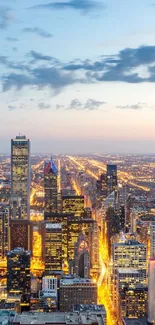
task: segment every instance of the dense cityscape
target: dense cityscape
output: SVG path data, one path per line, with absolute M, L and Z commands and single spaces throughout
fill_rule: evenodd
M 101 325 L 142 324 L 155 324 L 155 155 L 109 155 L 105 154 L 69 155 L 31 154 L 30 140 L 20 135 L 11 140 L 11 155 L 0 155 L 0 314 L 1 324 L 79 324 Z

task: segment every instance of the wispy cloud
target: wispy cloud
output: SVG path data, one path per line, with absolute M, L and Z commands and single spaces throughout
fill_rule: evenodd
M 43 103 L 45 102 L 41 102 L 38 104 L 38 108 L 41 110 L 45 110 L 50 108 L 51 106 L 48 104 Z
M 23 28 L 22 31 L 26 33 L 36 34 L 40 36 L 41 37 L 45 38 L 49 38 L 53 37 L 53 34 L 50 33 L 40 28 L 36 27 L 26 27 L 28 28 Z
M 38 61 L 48 61 L 54 63 L 55 65 L 59 63 L 59 61 L 54 57 L 47 55 L 45 55 L 41 53 L 34 51 L 30 51 L 28 54 L 28 56 L 32 58 L 33 60 L 30 62 L 35 63 Z
M 138 102 L 138 103 L 131 105 L 119 105 L 115 108 L 119 108 L 125 110 L 129 110 L 127 109 L 132 110 L 139 110 L 147 106 L 147 104 L 146 103 Z
M 10 22 L 14 20 L 13 17 L 11 9 L 9 7 L 1 6 L 0 7 L 0 29 L 6 29 L 10 23 Z
M 85 14 L 100 8 L 104 6 L 102 3 L 95 0 L 67 0 L 69 1 L 51 2 L 46 4 L 44 3 L 36 6 L 30 7 L 33 9 L 41 9 L 58 10 L 71 9 L 79 11 Z
M 70 104 L 68 108 L 66 109 L 77 110 L 86 110 L 91 111 L 96 110 L 102 107 L 105 103 L 104 101 L 99 101 L 91 98 L 89 99 L 84 103 L 80 102 L 77 98 L 75 99 L 73 99 Z
M 18 42 L 19 40 L 17 38 L 11 37 L 7 37 L 6 40 L 10 42 Z

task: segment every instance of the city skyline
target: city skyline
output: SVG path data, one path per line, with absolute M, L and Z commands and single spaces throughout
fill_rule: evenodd
M 155 44 L 154 40 L 155 26 L 155 7 L 152 0 L 138 1 L 104 0 L 67 0 L 50 2 L 38 0 L 19 1 L 1 0 L 0 11 L 0 24 L 2 49 L 0 58 L 1 70 L 1 91 L 0 95 L 1 105 L 0 112 L 1 116 L 0 147 L 1 152 L 10 152 L 9 139 L 14 137 L 19 132 L 29 137 L 32 141 L 32 152 L 77 153 L 103 152 L 112 153 L 154 153 L 155 134 L 154 129 L 155 108 L 154 93 L 154 84 Z

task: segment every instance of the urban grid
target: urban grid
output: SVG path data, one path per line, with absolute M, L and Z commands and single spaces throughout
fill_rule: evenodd
M 154 186 L 155 176 L 155 156 L 119 155 L 105 155 L 101 154 L 81 155 L 31 155 L 30 141 L 26 136 L 18 135 L 11 142 L 11 156 L 1 155 L 0 160 L 0 320 L 1 324 L 25 325 L 36 324 L 110 325 L 125 324 L 155 324 L 155 190 Z

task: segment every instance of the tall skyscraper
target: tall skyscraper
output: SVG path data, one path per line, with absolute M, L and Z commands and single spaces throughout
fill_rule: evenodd
M 49 162 L 45 162 L 44 171 L 44 181 L 45 199 L 45 212 L 51 212 L 55 213 L 58 212 L 58 172 L 57 168 L 54 163 L 52 159 L 52 157 Z
M 155 324 L 155 222 L 152 222 L 150 226 L 150 257 L 148 271 L 148 319 L 151 324 Z
M 149 262 L 148 275 L 148 319 L 149 323 L 154 324 L 155 324 L 155 258 L 150 258 Z
M 44 227 L 43 234 L 44 250 L 45 270 L 47 274 L 50 271 L 61 271 L 62 269 L 63 260 L 62 257 L 62 225 L 58 223 L 45 222 Z
M 107 165 L 107 195 L 110 195 L 113 191 L 117 191 L 117 187 L 118 183 L 117 178 L 117 165 Z
M 151 258 L 155 258 L 155 222 L 152 222 L 150 226 L 150 256 Z
M 25 219 L 29 218 L 30 212 L 30 140 L 26 139 L 26 137 L 24 136 L 16 136 L 16 138 L 11 140 L 11 198 L 18 197 L 21 199 L 21 219 Z
M 32 246 L 32 242 L 31 244 L 32 239 L 32 235 L 31 231 L 30 222 L 29 220 L 18 219 L 14 219 L 16 220 L 10 220 L 9 227 L 9 250 L 12 250 L 18 247 L 23 248 L 26 250 L 31 250 Z
M 21 248 L 17 248 L 13 250 L 8 252 L 7 257 L 7 291 L 9 295 L 22 295 L 21 303 L 21 307 L 22 305 L 25 307 L 29 308 L 30 300 L 30 289 L 31 285 L 30 270 L 30 252 L 25 250 Z
M 90 263 L 89 248 L 88 244 L 86 241 L 85 235 L 82 233 L 81 233 L 78 238 L 78 240 L 76 244 L 75 243 L 75 248 L 74 265 L 74 273 L 82 278 L 89 278 L 90 276 Z
M 84 212 L 84 196 L 78 196 L 74 195 L 76 196 L 63 196 L 62 199 L 62 203 L 63 213 L 74 214 L 76 216 L 82 216 Z
M 9 217 L 9 207 L 6 207 L 8 206 L 4 204 L 0 204 L 0 259 L 4 259 L 6 257 L 8 250 L 8 235 Z

